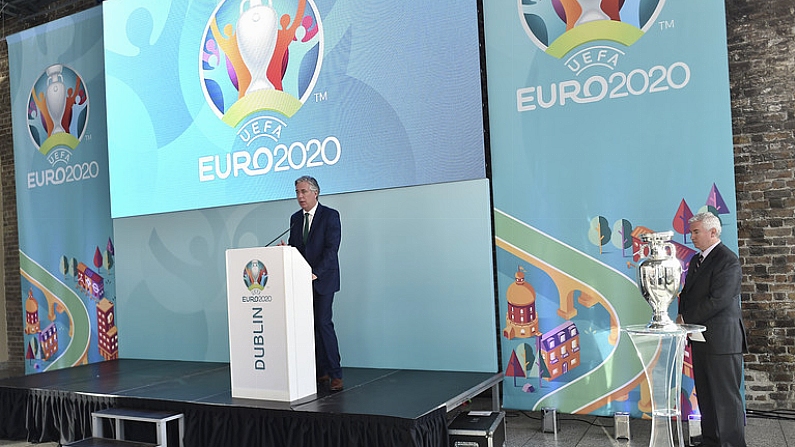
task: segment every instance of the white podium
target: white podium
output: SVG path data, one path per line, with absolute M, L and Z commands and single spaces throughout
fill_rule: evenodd
M 310 267 L 295 247 L 277 246 L 226 250 L 227 290 L 232 397 L 262 399 L 286 402 L 294 402 L 316 394 L 313 300 Z

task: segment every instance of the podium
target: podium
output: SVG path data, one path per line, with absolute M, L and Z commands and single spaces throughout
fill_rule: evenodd
M 236 398 L 262 399 L 285 402 L 295 402 L 316 394 L 313 298 L 310 267 L 296 248 L 287 246 L 227 249 L 226 255 L 227 290 L 232 396 Z

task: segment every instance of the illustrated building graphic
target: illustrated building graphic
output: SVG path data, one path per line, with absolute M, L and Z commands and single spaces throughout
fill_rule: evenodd
M 40 332 L 40 322 L 38 313 L 39 305 L 33 295 L 32 289 L 29 289 L 28 297 L 25 303 L 25 317 L 26 321 L 25 332 L 27 334 L 34 334 Z
M 510 339 L 517 338 L 526 338 L 539 335 L 538 326 L 538 316 L 536 308 L 536 293 L 533 287 L 525 281 L 525 273 L 520 266 L 515 274 L 515 281 L 508 288 L 506 292 L 506 296 L 508 304 L 508 309 L 506 315 L 506 326 L 503 332 L 504 337 Z
M 541 338 L 541 354 L 549 372 L 549 376 L 546 380 L 553 380 L 570 371 L 580 365 L 580 339 L 579 332 L 575 324 L 570 320 L 543 334 Z
M 102 276 L 101 276 L 89 268 L 84 263 L 80 262 L 78 266 L 77 273 L 78 287 L 88 294 L 92 296 L 94 300 L 98 302 L 105 298 L 104 283 Z
M 51 323 L 38 335 L 39 343 L 43 359 L 47 360 L 58 351 L 58 335 L 55 323 Z
M 115 319 L 114 312 L 115 306 L 108 300 L 104 298 L 96 305 L 97 320 L 98 348 L 100 355 L 107 360 L 118 359 L 118 330 L 115 324 Z

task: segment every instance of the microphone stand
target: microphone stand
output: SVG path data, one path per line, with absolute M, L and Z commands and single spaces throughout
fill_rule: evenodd
M 271 241 L 267 244 L 266 243 L 266 247 L 270 246 L 276 241 L 282 237 L 286 234 L 291 230 L 291 227 L 288 227 L 285 231 Z

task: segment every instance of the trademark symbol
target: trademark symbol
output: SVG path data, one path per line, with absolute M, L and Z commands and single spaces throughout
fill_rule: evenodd
M 674 20 L 666 21 L 668 20 L 663 20 L 658 22 L 659 25 L 661 30 L 672 29 L 670 28 L 675 28 L 675 22 Z

